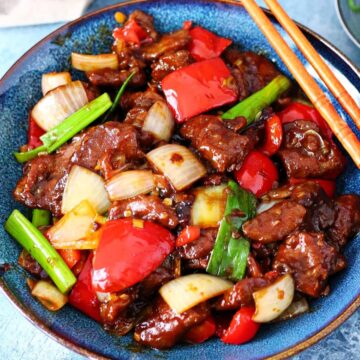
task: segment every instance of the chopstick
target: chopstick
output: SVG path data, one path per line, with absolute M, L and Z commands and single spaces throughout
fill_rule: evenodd
M 278 32 L 262 10 L 254 0 L 242 0 L 243 5 L 273 47 L 290 71 L 300 86 L 330 127 L 335 135 L 344 147 L 353 160 L 357 167 L 360 168 L 360 142 L 347 124 L 339 115 L 327 97 L 316 82 L 307 71 L 304 66 Z
M 278 2 L 277 0 L 264 0 L 267 5 L 272 12 L 272 13 L 287 32 L 297 46 L 301 51 L 335 97 L 351 117 L 360 130 L 360 109 L 344 87 L 321 57 L 295 23 L 288 15 Z

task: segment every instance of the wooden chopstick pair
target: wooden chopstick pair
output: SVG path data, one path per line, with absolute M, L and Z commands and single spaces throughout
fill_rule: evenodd
M 360 167 L 360 142 L 345 121 L 341 118 L 328 98 L 291 49 L 262 10 L 254 0 L 242 0 L 243 5 L 285 64 L 310 100 L 326 121 L 335 135 L 342 144 L 353 160 L 359 169 Z M 360 128 L 360 109 L 352 98 L 348 93 L 300 30 L 278 3 L 277 0 L 265 0 L 265 2 L 271 10 L 273 14 L 284 28 L 336 98 L 353 119 L 358 128 Z

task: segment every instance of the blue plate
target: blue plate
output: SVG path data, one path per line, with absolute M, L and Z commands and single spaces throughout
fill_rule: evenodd
M 244 9 L 238 2 L 189 0 L 181 1 L 152 0 L 122 3 L 93 13 L 62 27 L 44 39 L 28 52 L 9 70 L 0 83 L 0 177 L 1 189 L 0 216 L 2 224 L 14 208 L 21 208 L 12 198 L 11 193 L 21 173 L 21 166 L 14 161 L 11 152 L 26 142 L 27 114 L 41 96 L 40 81 L 42 73 L 70 69 L 69 56 L 71 51 L 96 53 L 109 51 L 112 42 L 111 31 L 116 24 L 113 15 L 118 9 L 128 14 L 136 9 L 142 9 L 154 16 L 157 29 L 166 32 L 180 28 L 184 20 L 189 19 L 223 36 L 231 37 L 240 48 L 260 52 L 272 59 L 283 72 L 291 76 Z M 347 248 L 348 269 L 332 278 L 330 285 L 332 290 L 329 296 L 311 303 L 313 311 L 292 321 L 264 326 L 254 341 L 242 346 L 228 346 L 215 339 L 204 344 L 193 346 L 180 345 L 170 351 L 160 352 L 149 349 L 141 350 L 132 344 L 131 336 L 120 338 L 108 334 L 96 323 L 68 306 L 56 313 L 49 312 L 30 296 L 25 283 L 26 275 L 16 264 L 20 248 L 0 227 L 0 263 L 10 263 L 10 270 L 0 272 L 0 284 L 2 288 L 23 314 L 53 338 L 79 353 L 96 358 L 139 359 L 161 358 L 184 359 L 252 359 L 269 357 L 284 358 L 293 354 L 316 342 L 335 328 L 354 312 L 360 304 L 360 236 L 353 240 Z M 360 78 L 354 66 L 339 52 L 318 36 L 305 29 L 307 37 L 332 68 L 354 98 L 359 99 Z M 350 159 L 347 170 L 338 181 L 338 191 L 360 193 L 360 174 Z M 347 120 L 355 132 L 360 135 L 337 102 L 331 97 L 332 101 L 343 118 Z M 271 19 L 284 37 L 288 38 L 275 20 Z M 312 68 L 306 64 L 309 70 L 313 74 Z M 74 73 L 75 78 L 80 74 Z
M 360 11 L 356 12 L 351 10 L 349 6 L 348 0 L 336 0 L 337 13 L 340 21 L 344 29 L 348 35 L 357 46 L 360 47 Z M 356 0 L 355 1 L 360 7 L 360 1 Z

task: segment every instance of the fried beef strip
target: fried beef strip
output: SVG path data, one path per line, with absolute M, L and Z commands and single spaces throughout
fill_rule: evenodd
M 144 92 L 140 92 L 130 93 L 128 92 L 123 95 L 121 102 L 121 106 L 127 113 L 124 122 L 127 123 L 132 124 L 137 127 L 141 128 L 145 119 L 147 115 L 148 111 L 153 104 L 158 101 L 165 101 L 163 97 L 157 93 L 156 88 L 151 87 Z
M 284 124 L 284 137 L 281 148 L 278 154 L 283 163 L 288 177 L 302 178 L 329 177 L 335 177 L 341 173 L 345 165 L 345 158 L 335 144 L 327 139 L 322 135 L 318 126 L 312 121 L 298 120 L 290 123 Z
M 137 88 L 143 86 L 146 82 L 147 78 L 144 71 L 139 71 L 143 68 L 139 66 L 134 66 L 129 70 L 125 69 L 121 70 L 107 68 L 94 71 L 87 72 L 86 75 L 91 84 L 101 87 L 110 87 L 119 88 L 125 81 L 129 77 L 132 72 L 136 70 L 136 74 L 135 74 L 130 81 L 130 85 Z
M 239 90 L 239 100 L 243 99 L 262 88 L 274 78 L 279 75 L 279 71 L 275 68 L 274 64 L 263 56 L 252 52 L 241 52 L 235 49 L 227 49 L 224 55 L 226 61 L 231 67 L 232 74 L 236 80 L 237 86 Z
M 342 195 L 335 199 L 335 218 L 333 223 L 328 230 L 327 234 L 330 240 L 331 244 L 340 249 L 344 247 L 349 239 L 357 234 L 360 230 L 360 196 L 356 195 Z
M 180 133 L 183 137 L 191 141 L 192 146 L 196 148 L 205 159 L 209 161 L 216 170 L 220 172 L 228 171 L 232 171 L 241 167 L 242 162 L 249 151 L 249 140 L 247 136 L 240 135 L 226 127 L 218 117 L 209 115 L 200 115 L 189 120 L 182 126 Z
M 192 259 L 203 258 L 207 256 L 212 250 L 214 246 L 215 240 L 218 230 L 217 228 L 209 228 L 205 229 L 201 229 L 200 237 L 196 240 L 192 241 L 189 243 L 179 247 L 178 251 L 182 259 L 190 260 Z
M 280 245 L 273 264 L 273 268 L 281 273 L 290 273 L 294 278 L 297 290 L 313 297 L 320 297 L 326 290 L 327 279 L 330 275 L 345 268 L 346 264 L 344 257 L 338 253 L 336 249 L 325 241 L 325 237 L 324 233 L 298 231 L 288 236 L 284 243 Z
M 112 204 L 109 210 L 109 219 L 113 220 L 126 217 L 132 217 L 155 222 L 170 229 L 174 229 L 178 225 L 179 221 L 175 212 L 170 206 L 165 205 L 161 199 L 155 195 L 140 195 L 129 199 L 116 201 Z
M 146 46 L 141 48 L 141 53 L 144 59 L 149 61 L 153 61 L 161 57 L 162 55 L 181 50 L 186 49 L 191 39 L 188 30 L 182 29 L 172 33 L 162 35 L 158 41 Z
M 263 243 L 268 243 L 278 241 L 283 239 L 301 225 L 302 222 L 306 213 L 306 209 L 301 205 L 293 201 L 285 200 L 279 203 L 278 203 L 269 209 L 259 214 L 254 218 L 243 224 L 243 231 L 246 237 L 251 238 L 249 239 Z
M 199 324 L 207 318 L 210 313 L 209 305 L 205 302 L 198 305 L 180 314 L 178 314 L 167 305 L 161 297 L 158 297 L 149 309 L 142 322 L 135 326 L 134 339 L 141 344 L 158 349 L 165 349 L 170 348 L 180 341 L 187 331 L 194 326 Z
M 74 138 L 71 143 L 62 147 L 54 154 L 39 156 L 26 164 L 23 170 L 23 176 L 19 181 L 14 191 L 14 196 L 16 200 L 31 208 L 40 208 L 49 210 L 56 216 L 61 216 L 61 207 L 62 197 L 66 181 L 72 165 L 76 164 L 87 168 L 91 170 L 95 170 L 98 164 L 114 169 L 123 167 L 125 163 L 139 160 L 143 158 L 143 153 L 140 147 L 139 138 L 137 130 L 131 125 L 114 122 L 109 122 L 102 125 L 93 127 Z
M 155 62 L 151 66 L 152 71 L 151 74 L 151 78 L 154 83 L 159 83 L 165 76 L 174 71 L 180 69 L 185 66 L 190 65 L 194 61 L 191 56 L 189 50 L 180 50 L 173 53 L 163 55 Z
M 269 279 L 262 277 L 253 277 L 251 278 L 246 278 L 239 281 L 230 289 L 215 302 L 214 306 L 216 310 L 224 311 L 229 310 L 236 310 L 244 306 L 253 306 L 254 302 L 252 293 L 271 284 L 271 282 Z
M 153 41 L 157 40 L 159 35 L 158 34 L 154 26 L 154 22 L 153 17 L 149 14 L 145 13 L 140 10 L 135 10 L 130 14 L 128 19 L 127 22 L 134 20 L 138 23 L 137 24 L 141 26 L 142 28 Z

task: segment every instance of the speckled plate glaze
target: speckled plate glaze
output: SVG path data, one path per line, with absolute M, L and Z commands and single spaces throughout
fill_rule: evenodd
M 274 61 L 283 72 L 291 76 L 251 19 L 239 3 L 228 1 L 209 1 L 193 0 L 177 1 L 153 0 L 149 1 L 127 2 L 98 11 L 64 26 L 44 39 L 21 58 L 8 72 L 0 82 L 0 178 L 1 188 L 0 217 L 2 224 L 14 208 L 21 208 L 12 198 L 11 193 L 21 173 L 21 166 L 16 163 L 10 152 L 26 142 L 27 112 L 41 96 L 40 81 L 41 73 L 69 69 L 69 56 L 71 51 L 96 53 L 108 51 L 112 42 L 111 29 L 116 25 L 113 16 L 116 10 L 120 10 L 128 14 L 135 9 L 141 9 L 154 15 L 157 30 L 172 31 L 182 26 L 183 21 L 189 19 L 223 36 L 231 37 L 240 48 L 261 52 Z M 204 344 L 193 346 L 180 345 L 169 351 L 160 352 L 148 349 L 140 349 L 133 345 L 131 336 L 118 338 L 108 334 L 96 323 L 70 307 L 63 309 L 57 313 L 47 311 L 31 297 L 25 284 L 26 275 L 16 264 L 20 248 L 0 226 L 0 263 L 10 263 L 10 270 L 0 272 L 0 286 L 10 299 L 28 319 L 62 344 L 82 354 L 93 358 L 140 359 L 162 358 L 181 359 L 257 359 L 271 357 L 278 359 L 290 356 L 319 340 L 340 324 L 360 306 L 360 235 L 347 246 L 348 269 L 331 279 L 331 295 L 312 303 L 312 312 L 289 322 L 263 326 L 255 341 L 242 346 L 227 346 L 215 339 Z M 360 78 L 355 67 L 338 51 L 318 36 L 304 29 L 308 38 L 333 69 L 352 95 L 359 101 Z M 338 180 L 338 191 L 344 193 L 355 192 L 360 194 L 360 173 L 349 158 L 348 170 Z M 359 133 L 336 101 L 331 99 L 342 116 L 360 137 Z M 283 35 L 287 37 L 273 18 L 273 22 Z M 309 70 L 313 74 L 312 68 L 306 64 Z M 73 73 L 74 77 L 79 77 L 79 73 Z

